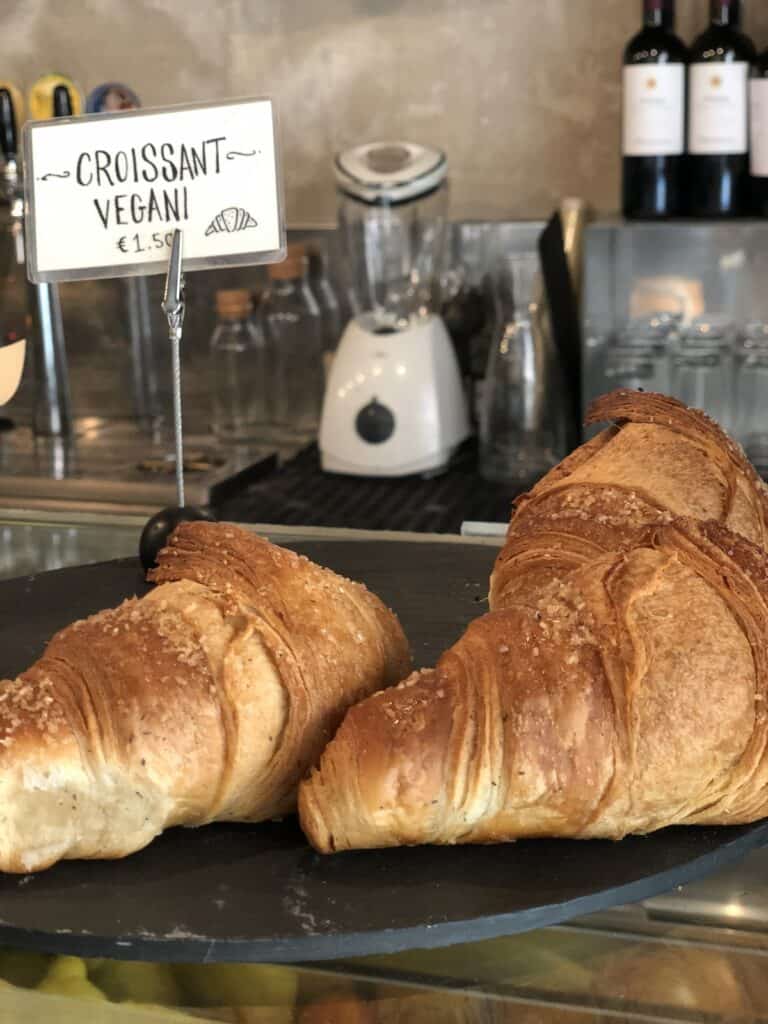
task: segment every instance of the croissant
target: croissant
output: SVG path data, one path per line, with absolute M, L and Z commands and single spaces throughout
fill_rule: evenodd
M 600 540 L 610 548 L 619 543 L 628 528 L 669 521 L 672 515 L 717 521 L 762 547 L 768 549 L 768 489 L 739 448 L 711 419 L 674 399 L 653 393 L 618 391 L 599 398 L 588 410 L 588 424 L 612 420 L 616 423 L 585 444 L 542 478 L 530 492 L 517 500 L 504 547 L 498 557 L 491 580 L 490 607 L 497 610 L 511 600 L 522 585 L 529 588 L 563 574 L 605 549 L 594 546 L 595 536 L 578 544 L 564 537 L 576 523 L 593 518 L 613 529 L 601 531 Z M 533 573 L 531 561 L 537 561 L 538 571 Z M 527 571 L 517 572 L 523 562 Z
M 297 781 L 318 756 L 349 704 L 400 679 L 411 669 L 407 644 L 395 616 L 364 588 L 241 529 L 197 521 L 178 526 L 151 576 L 159 585 L 146 595 L 67 627 L 51 640 L 41 658 L 17 679 L 0 686 L 0 870 L 23 873 L 44 868 L 63 858 L 115 858 L 137 851 L 168 826 L 199 825 L 218 820 L 260 821 L 295 809 Z
M 747 823 L 768 815 L 768 668 L 765 639 L 768 628 L 768 555 L 719 524 L 682 519 L 627 531 L 623 543 L 528 591 L 523 584 L 505 606 L 476 620 L 433 669 L 414 674 L 395 689 L 374 695 L 351 709 L 299 794 L 300 823 L 318 851 L 425 843 L 496 842 L 522 837 L 554 836 L 619 838 L 672 825 Z M 578 531 L 561 538 L 566 561 L 606 528 L 594 520 L 579 520 Z M 524 581 L 527 566 L 521 561 L 515 570 Z M 599 535 L 595 548 L 607 547 Z

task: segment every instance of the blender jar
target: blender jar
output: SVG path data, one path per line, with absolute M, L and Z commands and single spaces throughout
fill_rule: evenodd
M 352 308 L 369 330 L 380 333 L 402 330 L 433 313 L 447 210 L 447 161 L 442 151 L 410 143 L 394 142 L 359 146 L 338 155 L 335 162 L 336 179 L 339 192 L 339 225 L 346 266 L 349 274 Z

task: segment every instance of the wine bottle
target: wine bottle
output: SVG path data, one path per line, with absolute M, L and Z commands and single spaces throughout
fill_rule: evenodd
M 623 208 L 625 217 L 639 219 L 656 219 L 672 217 L 681 213 L 683 204 L 685 132 L 685 68 L 688 50 L 674 32 L 674 0 L 643 0 L 643 29 L 632 38 L 625 49 L 623 79 Z
M 693 216 L 718 218 L 747 215 L 750 208 L 750 187 L 748 146 L 748 85 L 751 63 L 755 60 L 756 52 L 751 40 L 740 31 L 742 0 L 711 0 L 711 25 L 692 45 L 689 69 L 689 168 L 690 212 Z
M 768 217 L 768 50 L 758 58 L 753 67 L 750 85 L 751 143 L 751 166 L 753 205 L 753 210 L 757 215 Z

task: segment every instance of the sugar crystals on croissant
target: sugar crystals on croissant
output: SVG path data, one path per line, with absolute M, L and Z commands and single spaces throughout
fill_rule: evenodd
M 365 588 L 234 526 L 197 522 L 180 525 L 151 575 L 159 585 L 146 595 L 67 627 L 51 640 L 40 660 L 16 680 L 3 682 L 0 692 L 0 869 L 19 873 L 44 868 L 63 858 L 115 858 L 139 849 L 166 827 L 224 820 L 260 821 L 294 809 L 298 779 L 317 758 L 348 705 L 406 675 L 410 665 L 408 646 L 395 616 Z

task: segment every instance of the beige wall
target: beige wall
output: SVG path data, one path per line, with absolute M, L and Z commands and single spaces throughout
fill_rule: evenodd
M 619 63 L 622 46 L 639 21 L 639 0 L 216 0 L 0 0 L 3 47 L 2 75 L 27 86 L 39 73 L 57 68 L 74 76 L 85 90 L 112 77 L 135 87 L 147 105 L 266 93 L 276 96 L 281 114 L 288 215 L 292 225 L 328 223 L 336 216 L 329 157 L 338 147 L 376 137 L 401 136 L 446 146 L 451 161 L 453 210 L 455 216 L 524 217 L 544 215 L 562 193 L 585 196 L 599 211 L 612 212 L 618 204 Z M 707 0 L 678 0 L 680 33 L 688 40 L 704 22 Z M 768 0 L 749 0 L 748 28 L 762 47 L 768 45 Z

